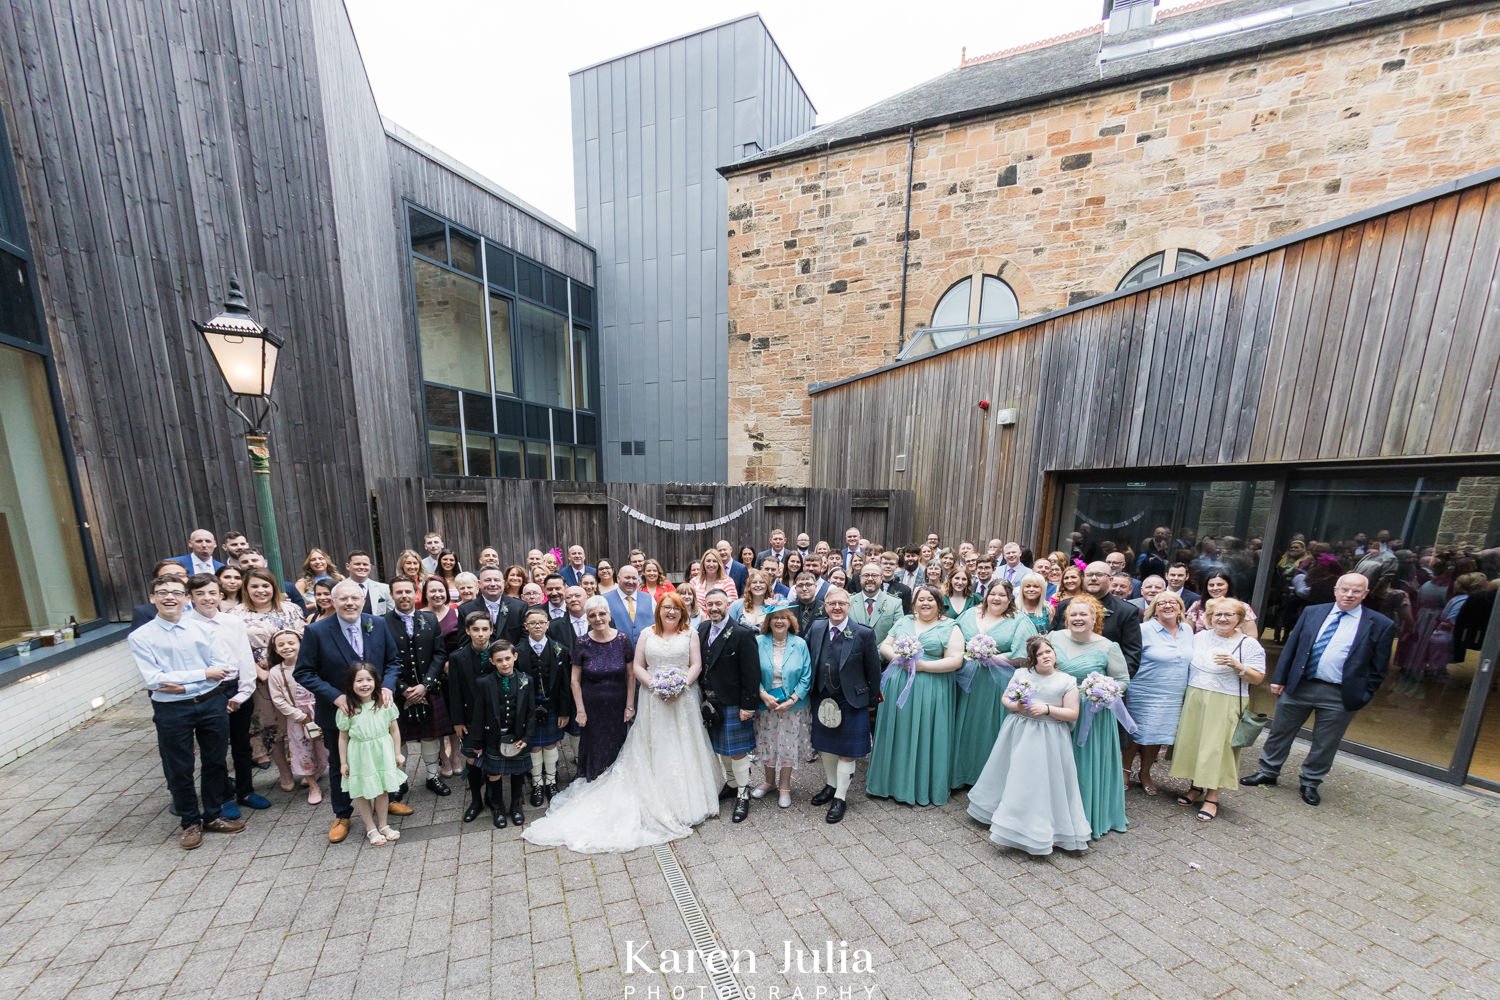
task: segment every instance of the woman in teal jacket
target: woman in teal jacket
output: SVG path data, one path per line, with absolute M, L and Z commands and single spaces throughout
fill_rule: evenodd
M 812 675 L 810 656 L 805 641 L 795 634 L 797 627 L 795 608 L 787 601 L 779 600 L 767 606 L 758 641 L 761 675 L 760 696 L 763 706 L 756 719 L 756 747 L 765 769 L 765 782 L 751 792 L 758 798 L 764 796 L 776 780 L 779 794 L 778 804 L 783 808 L 790 806 L 791 775 L 797 765 L 811 757 L 810 724 L 807 701 Z

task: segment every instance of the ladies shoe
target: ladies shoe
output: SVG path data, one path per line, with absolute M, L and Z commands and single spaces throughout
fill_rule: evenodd
M 388 825 L 379 828 L 380 834 L 386 838 L 386 840 L 394 842 L 400 840 L 401 834 L 396 830 Z
M 780 791 L 778 802 L 779 807 L 784 808 L 788 808 L 792 803 L 790 791 L 784 789 Z
M 771 784 L 766 783 L 754 786 L 750 791 L 751 796 L 757 799 L 764 798 L 771 788 Z
M 371 846 L 378 847 L 387 845 L 387 838 L 377 829 L 371 829 L 366 832 L 366 837 Z
M 307 799 L 308 804 L 313 805 L 319 804 L 324 800 L 318 785 L 311 785 L 308 790 Z

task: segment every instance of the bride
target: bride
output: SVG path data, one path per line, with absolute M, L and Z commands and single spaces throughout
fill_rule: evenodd
M 701 717 L 698 680 L 702 667 L 699 638 L 690 627 L 683 599 L 670 592 L 657 603 L 655 625 L 641 633 L 632 668 L 637 684 L 636 718 L 615 763 L 593 782 L 576 781 L 553 800 L 547 814 L 524 831 L 524 838 L 534 844 L 566 847 L 580 853 L 624 852 L 675 840 L 690 834 L 693 827 L 719 811 L 718 792 L 724 774 L 711 748 Z M 679 694 L 670 690 L 674 680 L 686 687 Z

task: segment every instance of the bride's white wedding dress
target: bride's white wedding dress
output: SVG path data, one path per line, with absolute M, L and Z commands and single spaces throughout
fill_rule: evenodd
M 636 716 L 616 762 L 593 782 L 577 780 L 553 800 L 547 813 L 524 830 L 524 839 L 539 845 L 564 846 L 579 853 L 615 853 L 661 844 L 690 835 L 693 827 L 719 811 L 718 794 L 724 772 L 712 750 L 701 718 L 699 689 L 696 684 L 672 702 L 665 702 L 643 686 L 637 689 Z M 671 666 L 688 673 L 691 633 L 682 633 L 665 640 L 649 629 L 641 634 L 649 674 Z

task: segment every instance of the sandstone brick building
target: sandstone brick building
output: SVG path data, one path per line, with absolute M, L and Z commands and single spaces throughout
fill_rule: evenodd
M 945 336 L 956 340 L 1015 318 L 1030 319 L 1166 271 L 1298 231 L 1500 163 L 1500 11 L 1494 3 L 1367 0 L 1298 16 L 1287 0 L 1221 0 L 1165 12 L 1150 26 L 1113 34 L 1100 25 L 1048 43 L 973 59 L 943 76 L 723 170 L 729 184 L 729 473 L 731 481 L 804 484 L 808 480 L 811 409 L 806 385 L 847 377 L 891 362 L 922 328 L 959 321 Z

